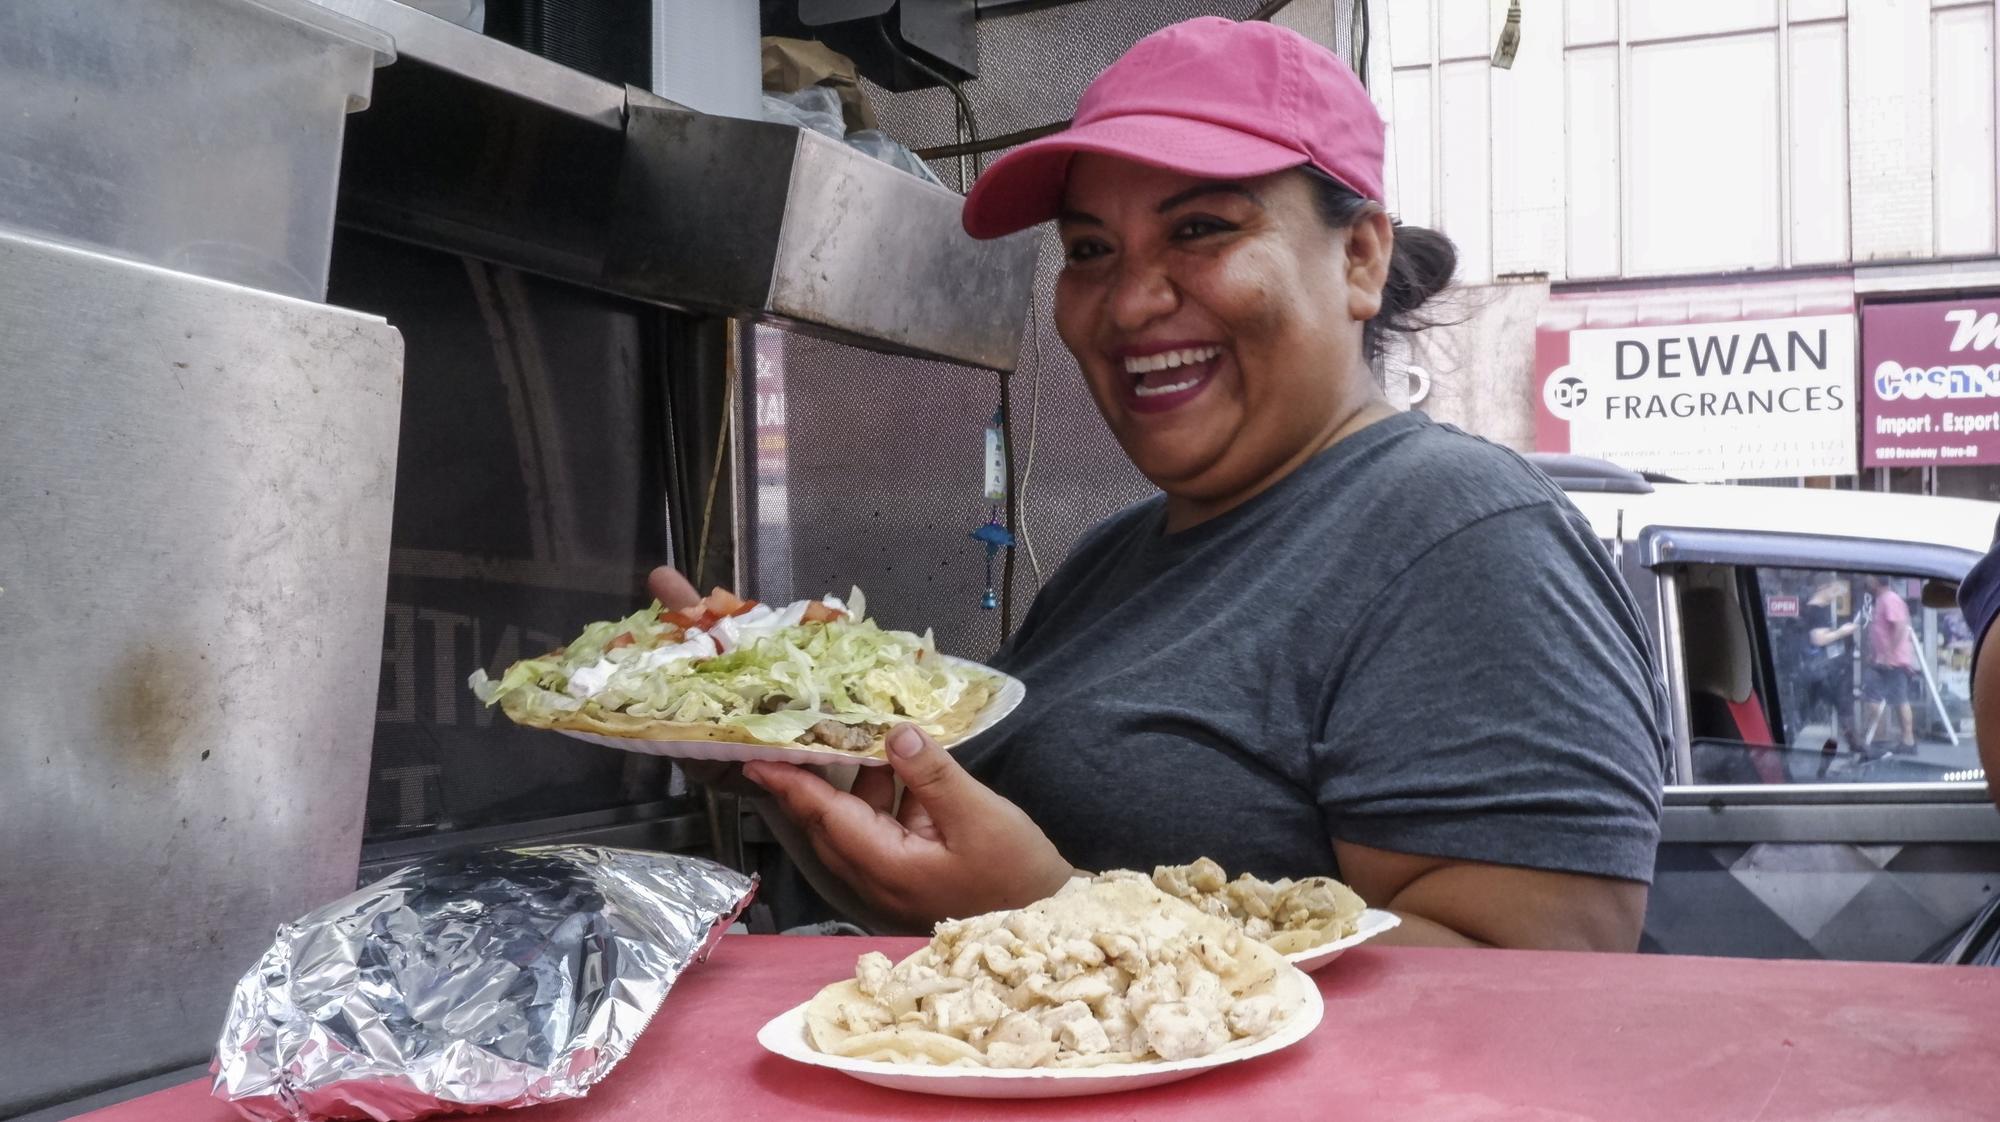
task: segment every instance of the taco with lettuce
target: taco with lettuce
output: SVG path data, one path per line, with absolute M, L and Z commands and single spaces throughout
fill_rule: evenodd
M 592 623 L 566 647 L 512 664 L 497 680 L 478 670 L 468 682 L 478 698 L 521 725 L 657 741 L 712 741 L 828 749 L 861 757 L 882 756 L 884 737 L 898 723 L 915 723 L 946 746 L 963 737 L 999 687 L 997 676 L 971 664 L 939 656 L 931 636 L 884 629 L 865 617 L 866 599 L 857 587 L 845 601 L 830 596 L 776 608 L 717 589 L 696 606 L 665 610 L 658 602 L 624 619 Z

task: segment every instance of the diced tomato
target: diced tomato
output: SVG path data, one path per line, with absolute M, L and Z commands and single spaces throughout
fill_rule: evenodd
M 711 613 L 701 603 L 691 606 L 662 612 L 661 616 L 662 622 L 669 622 L 690 630 L 706 628 L 718 618 Z
M 607 652 L 632 645 L 637 641 L 629 631 L 620 634 L 608 642 L 603 650 Z
M 716 588 L 700 603 L 679 609 L 663 610 L 660 615 L 661 621 L 680 626 L 690 631 L 709 629 L 722 619 L 745 614 L 757 606 L 757 601 L 743 599 L 721 588 Z
M 845 617 L 845 613 L 820 602 L 812 602 L 807 605 L 801 622 L 808 623 L 822 623 L 834 621 Z

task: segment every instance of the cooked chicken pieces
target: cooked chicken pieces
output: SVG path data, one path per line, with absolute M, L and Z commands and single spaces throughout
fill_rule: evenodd
M 1230 882 L 1220 864 L 1202 857 L 1190 865 L 1156 867 L 1151 880 L 1161 890 L 1210 914 L 1236 920 L 1247 934 L 1283 954 L 1292 954 L 1355 934 L 1366 905 L 1357 894 L 1339 881 L 1326 877 L 1310 877 L 1297 880 L 1262 881 L 1246 873 Z
M 1273 1033 L 1300 1004 L 1296 991 L 1281 988 L 1292 968 L 1230 924 L 1169 897 L 1140 876 L 1077 881 L 1056 896 L 1026 908 L 940 923 L 930 945 L 894 965 L 877 952 L 861 956 L 853 980 L 828 987 L 808 1008 L 808 1034 L 818 1050 L 859 1058 L 937 1064 L 1018 1068 L 1194 1058 Z

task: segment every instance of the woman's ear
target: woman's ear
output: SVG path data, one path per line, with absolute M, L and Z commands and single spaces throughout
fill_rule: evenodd
M 1394 246 L 1393 224 L 1387 213 L 1378 208 L 1372 208 L 1348 228 L 1346 240 L 1346 282 L 1348 315 L 1355 320 L 1370 320 L 1380 312 Z

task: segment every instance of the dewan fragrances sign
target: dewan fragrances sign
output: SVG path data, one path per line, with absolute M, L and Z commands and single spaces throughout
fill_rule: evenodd
M 1551 331 L 1547 317 L 1537 337 L 1538 449 L 1604 458 L 1625 466 L 1695 480 L 1846 474 L 1856 471 L 1855 319 L 1851 312 L 1757 318 L 1723 316 L 1679 322 L 1634 322 Z

